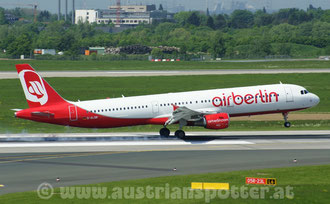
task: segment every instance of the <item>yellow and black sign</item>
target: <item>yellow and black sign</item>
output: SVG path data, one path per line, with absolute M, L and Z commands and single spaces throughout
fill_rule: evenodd
M 269 185 L 277 185 L 277 182 L 275 178 L 267 178 L 266 180 L 266 184 Z

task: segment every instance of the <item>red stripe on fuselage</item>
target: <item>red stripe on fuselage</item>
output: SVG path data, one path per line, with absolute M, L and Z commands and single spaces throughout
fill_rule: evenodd
M 73 121 L 70 120 L 69 106 L 75 106 L 67 102 L 51 106 L 44 106 L 36 108 L 31 108 L 16 112 L 16 117 L 35 121 L 60 125 L 79 127 L 88 128 L 107 128 L 128 126 L 143 125 L 148 124 L 163 125 L 169 118 L 133 118 L 129 119 L 125 118 L 114 118 L 101 115 L 95 113 L 89 112 L 77 106 L 77 114 L 73 113 L 78 117 Z M 48 115 L 52 115 L 52 117 L 42 117 L 43 114 L 34 114 L 36 113 L 47 113 Z

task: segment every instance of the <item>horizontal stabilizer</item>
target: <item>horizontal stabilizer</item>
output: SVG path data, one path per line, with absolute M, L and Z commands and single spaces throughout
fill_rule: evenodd
M 10 109 L 13 111 L 17 112 L 22 110 L 24 109 Z

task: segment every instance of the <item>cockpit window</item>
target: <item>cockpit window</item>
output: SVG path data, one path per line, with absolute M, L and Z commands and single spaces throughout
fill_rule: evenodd
M 301 91 L 301 95 L 303 95 L 309 93 L 307 90 L 301 90 L 300 93 Z

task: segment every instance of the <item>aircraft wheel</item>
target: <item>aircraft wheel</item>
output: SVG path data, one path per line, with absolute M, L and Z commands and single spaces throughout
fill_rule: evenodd
M 167 128 L 164 128 L 160 129 L 160 133 L 159 131 L 160 135 L 161 136 L 168 137 L 170 134 L 170 130 Z
M 286 122 L 285 121 L 284 126 L 287 128 L 291 127 L 291 123 L 290 122 Z
M 175 132 L 175 136 L 179 138 L 180 139 L 184 139 L 185 137 L 185 132 L 182 130 L 178 130 Z

